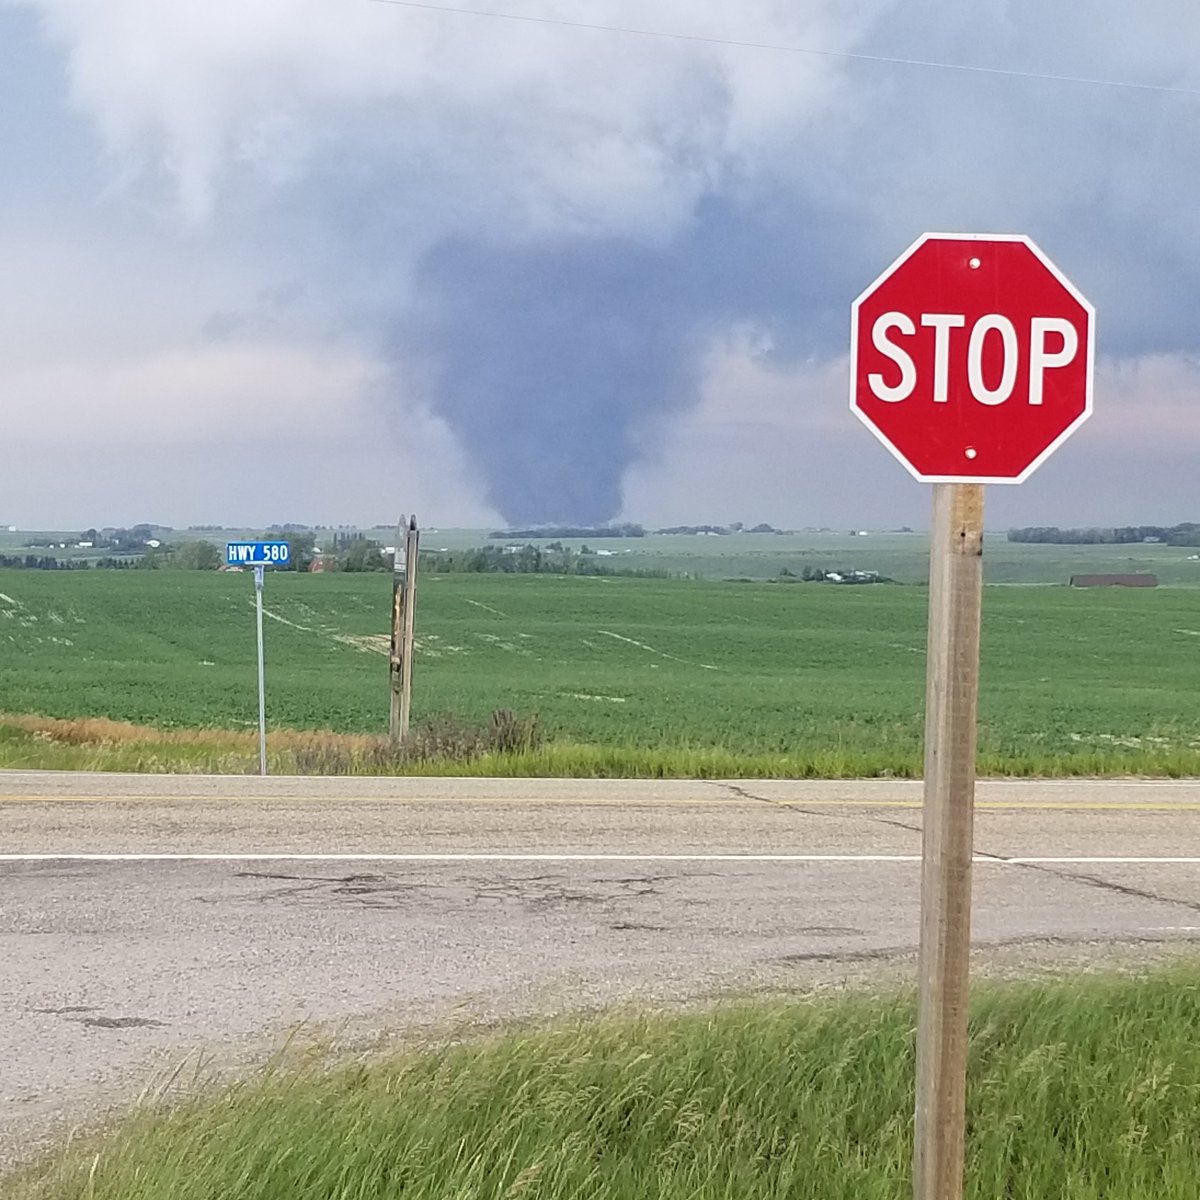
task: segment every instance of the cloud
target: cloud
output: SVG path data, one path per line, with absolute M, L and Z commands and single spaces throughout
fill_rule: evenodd
M 828 104 L 837 85 L 837 67 L 828 58 L 764 56 L 730 47 L 495 21 L 360 1 L 332 5 L 322 0 L 214 0 L 190 7 L 142 0 L 22 0 L 41 14 L 48 34 L 67 51 L 72 103 L 95 119 L 112 151 L 128 165 L 167 175 L 188 218 L 203 220 L 242 171 L 281 187 L 304 178 L 349 135 L 353 145 L 415 164 L 405 192 L 434 188 L 439 200 L 421 207 L 428 215 L 479 221 L 501 232 L 653 232 L 687 219 L 692 204 L 738 162 L 773 142 L 778 133 Z M 859 36 L 870 6 L 817 3 L 800 12 L 775 0 L 749 0 L 733 9 L 669 0 L 655 7 L 654 24 L 664 29 L 844 48 Z M 628 0 L 605 0 L 572 10 L 575 18 L 626 26 L 647 24 L 644 6 Z M 554 3 L 523 3 L 520 13 L 552 17 L 562 12 Z
M 52 428 L 61 440 L 99 445 L 115 442 L 163 445 L 199 442 L 269 442 L 273 434 L 318 430 L 334 413 L 341 422 L 361 421 L 367 395 L 374 382 L 374 365 L 353 353 L 338 354 L 295 346 L 234 343 L 171 348 L 146 357 L 119 361 L 103 360 L 44 365 L 0 373 L 0 391 L 11 401 L 12 411 L 4 426 L 9 442 L 36 441 Z
M 750 325 L 715 340 L 706 351 L 698 384 L 700 403 L 671 419 L 668 436 L 658 437 L 629 468 L 623 480 L 624 517 L 666 523 L 765 521 L 785 526 L 926 525 L 929 488 L 914 482 L 849 412 L 848 357 L 779 362 L 769 335 Z M 1125 359 L 1103 358 L 1097 368 L 1095 415 L 1022 487 L 990 487 L 988 502 L 990 525 L 1049 523 L 1081 525 L 1130 523 L 1132 511 L 1169 523 L 1190 518 L 1195 503 L 1194 460 L 1200 441 L 1200 360 L 1193 355 L 1149 355 Z
M 333 347 L 230 340 L 172 346 L 145 356 L 111 357 L 0 370 L 0 394 L 6 398 L 4 519 L 28 527 L 134 521 L 151 518 L 173 524 L 186 511 L 193 521 L 263 524 L 279 521 L 329 522 L 334 514 L 370 525 L 416 507 L 431 523 L 494 524 L 495 514 L 480 501 L 472 473 L 445 424 L 411 396 L 382 410 L 375 393 L 382 385 L 379 363 L 352 346 Z
M 765 160 L 835 102 L 840 78 L 836 61 L 818 56 L 769 56 L 727 46 L 496 22 L 371 4 L 220 0 L 190 8 L 113 0 L 101 11 L 80 0 L 29 0 L 67 56 L 72 103 L 94 119 L 129 188 L 169 185 L 186 225 L 223 230 L 274 205 L 311 273 L 340 295 L 350 319 L 410 360 L 418 343 L 427 360 L 428 404 L 446 420 L 482 470 L 486 496 L 511 519 L 604 520 L 620 508 L 620 476 L 637 451 L 640 426 L 689 402 L 694 350 L 719 269 L 698 270 L 683 260 L 709 197 L 756 187 Z M 853 44 L 873 6 L 811 5 L 802 13 L 774 0 L 752 0 L 733 11 L 675 1 L 660 5 L 654 20 L 666 29 L 838 48 Z M 645 23 L 641 5 L 610 2 L 590 4 L 574 16 L 625 26 Z M 223 307 L 204 322 L 210 336 L 244 335 L 257 326 Z M 526 4 L 521 12 L 553 16 L 554 4 Z M 709 294 L 686 293 L 700 275 Z
M 713 342 L 704 358 L 697 405 L 671 421 L 623 478 L 625 510 L 630 520 L 651 513 L 655 522 L 678 524 L 702 521 L 812 525 L 830 522 L 835 506 L 853 513 L 849 488 L 814 505 L 809 498 L 837 484 L 827 455 L 831 439 L 853 446 L 858 424 L 848 411 L 848 359 L 844 356 L 830 360 L 810 359 L 784 365 L 773 359 L 771 337 L 753 326 L 743 326 Z
M 487 20 L 349 0 L 218 0 L 188 6 L 129 0 L 0 0 L 33 13 L 64 60 L 71 103 L 101 134 L 112 184 L 101 213 L 137 214 L 144 231 L 123 230 L 132 285 L 116 305 L 92 281 L 80 290 L 114 348 L 25 352 L 23 370 L 74 372 L 69 392 L 99 359 L 113 359 L 103 401 L 136 419 L 143 391 L 193 368 L 223 396 L 217 377 L 281 353 L 315 363 L 306 395 L 390 435 L 417 411 L 441 431 L 431 444 L 464 484 L 467 507 L 493 506 L 513 520 L 597 520 L 642 506 L 671 508 L 746 486 L 833 503 L 860 451 L 840 430 L 843 401 L 824 398 L 845 353 L 848 301 L 924 228 L 1029 231 L 1097 306 L 1113 408 L 1081 433 L 1100 462 L 1112 429 L 1176 428 L 1175 449 L 1200 440 L 1185 411 L 1189 364 L 1200 348 L 1189 299 L 1200 286 L 1200 249 L 1190 237 L 1198 169 L 1183 148 L 1196 98 Z M 1027 0 L 960 6 L 945 0 L 738 4 L 662 0 L 651 18 L 635 0 L 592 0 L 572 7 L 573 19 L 793 46 L 1200 87 L 1191 53 L 1200 15 L 1181 0 L 1151 0 L 1132 25 L 1115 0 L 1091 0 L 1086 18 Z M 862 468 L 848 500 L 891 514 L 897 494 L 885 473 Z M 347 344 L 372 385 L 334 384 Z M 214 424 L 152 425 L 162 438 L 218 435 Z M 513 0 L 512 11 L 539 17 L 562 13 L 550 0 Z M 287 419 L 283 390 L 247 411 Z M 18 289 L 0 290 L 0 311 L 20 308 Z M 785 395 L 794 384 L 808 400 L 789 415 Z M 1054 500 L 1040 476 L 1029 503 Z M 71 275 L 66 256 L 51 254 L 54 274 Z
M 1177 452 L 1180 447 L 1200 448 L 1200 355 L 1182 353 L 1168 354 L 1156 353 L 1134 358 L 1101 360 L 1097 372 L 1097 412 L 1089 423 L 1092 436 L 1117 446 Z

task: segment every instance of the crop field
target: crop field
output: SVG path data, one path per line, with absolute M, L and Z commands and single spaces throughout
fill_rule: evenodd
M 419 582 L 414 719 L 447 712 L 480 722 L 499 707 L 538 717 L 558 757 L 539 768 L 556 773 L 617 773 L 917 774 L 921 745 L 926 591 L 919 587 L 859 587 L 542 576 L 426 575 Z M 994 773 L 1107 773 L 1200 774 L 1200 589 L 1078 591 L 1044 587 L 986 589 L 980 739 L 981 770 Z M 64 573 L 0 570 L 0 712 L 65 718 L 106 717 L 166 729 L 196 727 L 251 730 L 257 725 L 253 588 L 249 575 L 173 571 Z M 268 717 L 271 727 L 367 732 L 386 729 L 389 576 L 278 574 L 266 580 Z M 22 766 L 23 743 L 0 737 L 0 762 Z M 591 748 L 574 766 L 564 746 Z

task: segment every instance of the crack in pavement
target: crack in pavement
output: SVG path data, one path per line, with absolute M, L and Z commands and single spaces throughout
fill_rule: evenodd
M 810 809 L 785 801 L 780 801 L 752 793 L 740 785 L 729 782 L 712 782 L 711 785 L 721 790 L 729 792 L 740 798 L 764 804 L 777 809 L 798 812 L 813 816 L 823 816 L 829 814 Z
M 1020 862 L 1020 856 L 1011 856 L 988 851 L 979 847 L 974 847 L 974 854 L 1009 866 L 1049 876 L 1053 878 L 1125 896 L 1182 908 L 1189 911 L 1200 913 L 1200 902 L 1164 895 L 1158 892 L 1106 879 L 1101 876 L 1080 871 L 1074 871 L 1044 863 Z
M 1200 902 L 1168 896 L 1154 891 L 1116 882 L 1090 873 L 1073 871 L 1049 865 L 1014 861 L 1017 857 L 990 852 L 976 845 L 973 852 L 979 856 L 1062 880 L 1136 899 L 1141 899 L 1177 907 L 1200 914 Z M 753 793 L 743 786 L 726 781 L 714 785 L 743 799 L 763 803 L 775 808 L 817 817 L 844 816 L 837 808 L 815 810 Z M 876 816 L 864 813 L 861 818 L 873 824 L 884 825 L 919 834 L 923 833 L 922 827 L 895 818 Z
M 826 819 L 845 817 L 845 812 L 836 808 L 814 809 L 756 794 L 740 785 L 729 782 L 712 782 L 713 786 L 732 793 L 740 798 L 764 804 L 773 808 Z M 922 827 L 898 819 L 876 815 L 870 812 L 862 812 L 853 814 L 858 819 L 866 821 L 872 824 L 883 825 L 919 834 L 923 832 Z M 853 807 L 852 802 L 848 802 L 846 807 Z
M 1095 945 L 1150 946 L 1167 945 L 1181 941 L 1200 942 L 1200 936 L 1190 933 L 1155 936 L 1133 933 L 1117 933 L 1109 935 L 1074 935 L 1062 936 L 1039 934 L 984 940 L 972 939 L 970 949 L 974 953 L 1034 946 L 1059 947 L 1083 947 Z M 907 945 L 850 950 L 806 951 L 774 956 L 766 961 L 801 964 L 818 963 L 848 963 L 881 961 L 888 962 L 918 957 L 919 947 L 916 943 Z
M 167 1023 L 156 1019 L 140 1016 L 96 1016 L 92 1017 L 70 1018 L 81 1024 L 93 1028 L 118 1030 L 148 1028 L 160 1028 L 165 1027 Z
M 375 909 L 402 909 L 423 898 L 456 907 L 484 904 L 518 905 L 531 912 L 594 904 L 602 909 L 663 895 L 664 885 L 689 882 L 701 878 L 728 878 L 728 872 L 679 870 L 641 875 L 602 876 L 582 882 L 565 873 L 542 873 L 532 876 L 490 879 L 410 880 L 387 874 L 355 874 L 344 876 L 304 875 L 282 872 L 236 871 L 236 878 L 285 884 L 240 899 L 246 902 L 328 906 L 347 903 Z M 698 901 L 685 899 L 689 905 Z
M 920 825 L 916 825 L 893 818 L 877 817 L 866 815 L 866 818 L 874 823 L 888 826 L 923 835 L 923 827 Z
M 1182 908 L 1200 914 L 1200 902 L 1167 896 L 1157 892 L 1105 879 L 1101 876 L 1059 868 L 1045 864 L 1021 862 L 1007 856 L 990 853 L 977 849 L 976 854 L 1016 867 L 1050 876 L 1067 882 L 1071 882 L 1136 899 L 1141 899 Z

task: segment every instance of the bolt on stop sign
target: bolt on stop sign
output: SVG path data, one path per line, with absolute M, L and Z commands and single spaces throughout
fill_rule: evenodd
M 916 478 L 928 482 L 1021 482 L 1088 418 L 1092 409 L 1095 310 L 1029 238 L 1017 235 L 959 235 L 925 234 L 853 302 L 851 324 L 851 408 Z

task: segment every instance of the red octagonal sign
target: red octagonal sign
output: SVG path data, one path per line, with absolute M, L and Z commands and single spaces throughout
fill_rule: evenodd
M 918 479 L 929 482 L 1021 482 L 1090 416 L 1092 406 L 1095 310 L 1028 237 L 1013 235 L 961 235 L 924 234 L 853 303 L 851 329 L 851 408 Z

